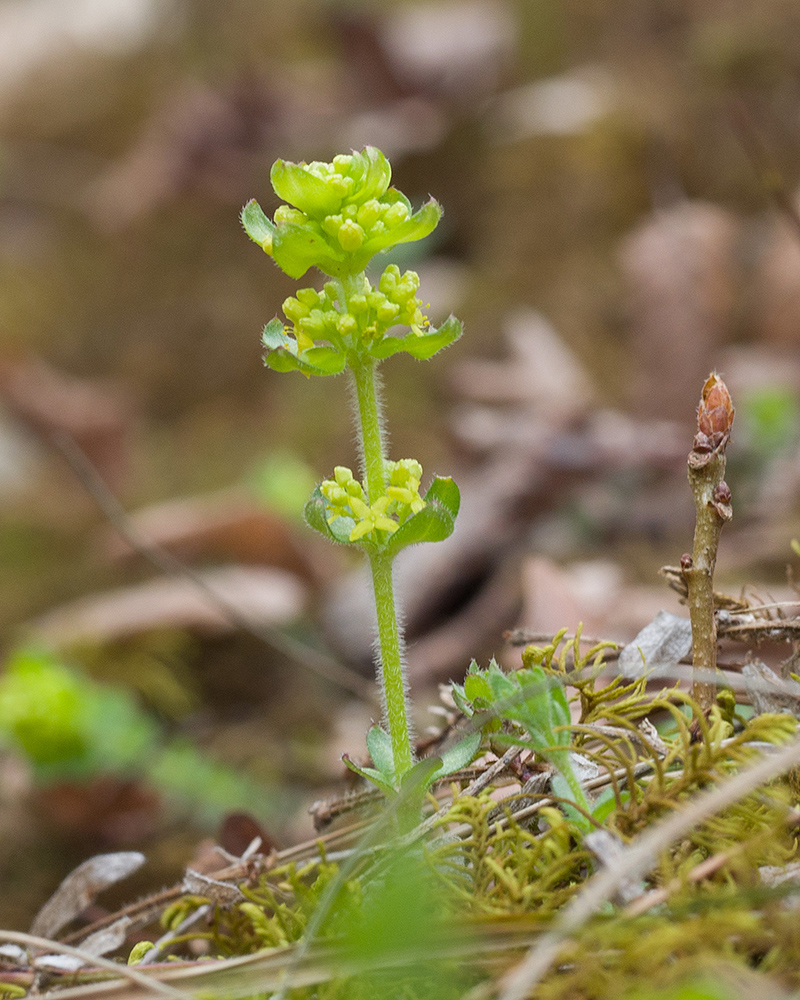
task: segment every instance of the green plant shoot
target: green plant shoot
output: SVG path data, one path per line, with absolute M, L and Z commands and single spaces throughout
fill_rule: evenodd
M 415 213 L 406 196 L 391 186 L 391 167 L 382 152 L 370 146 L 361 151 L 335 157 L 332 162 L 293 163 L 278 160 L 271 169 L 272 188 L 284 202 L 269 220 L 255 200 L 245 206 L 240 216 L 245 230 L 289 277 L 300 278 L 313 266 L 329 278 L 320 289 L 304 287 L 282 304 L 287 323 L 275 318 L 264 329 L 265 364 L 277 372 L 298 371 L 308 377 L 347 373 L 354 387 L 356 429 L 361 459 L 360 479 L 342 465 L 315 489 L 304 509 L 308 524 L 335 543 L 359 546 L 369 562 L 373 583 L 379 643 L 379 669 L 385 728 L 373 726 L 367 741 L 375 768 L 360 769 L 348 761 L 349 766 L 388 792 L 401 790 L 414 767 L 403 662 L 403 636 L 398 621 L 392 573 L 393 558 L 407 545 L 445 539 L 452 533 L 461 497 L 453 479 L 436 477 L 424 494 L 420 493 L 423 471 L 416 459 L 388 461 L 377 374 L 381 361 L 402 351 L 419 360 L 428 359 L 461 336 L 462 324 L 451 315 L 438 330 L 430 326 L 418 297 L 419 275 L 388 265 L 374 286 L 364 272 L 373 257 L 401 243 L 420 240 L 432 232 L 441 217 L 441 206 L 432 198 Z M 436 768 L 425 760 L 425 789 L 432 780 L 467 764 L 480 744 L 478 733 L 452 749 Z
M 569 706 L 563 686 L 550 678 L 541 666 L 537 665 L 506 674 L 493 659 L 486 670 L 480 669 L 473 660 L 463 685 L 452 684 L 453 699 L 468 718 L 483 712 L 492 714 L 486 726 L 499 730 L 499 720 L 505 720 L 519 726 L 520 736 L 499 732 L 497 737 L 501 742 L 530 749 L 553 766 L 558 773 L 552 784 L 555 793 L 572 799 L 582 812 L 572 811 L 573 821 L 582 829 L 592 829 L 585 814 L 591 815 L 593 810 L 574 768 L 571 755 L 569 728 L 571 721 Z

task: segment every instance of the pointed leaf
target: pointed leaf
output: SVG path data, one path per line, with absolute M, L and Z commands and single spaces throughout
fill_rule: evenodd
M 292 342 L 283 324 L 278 318 L 273 318 L 264 328 L 262 332 L 262 345 L 269 351 L 275 350 L 281 347 L 289 348 Z
M 287 223 L 276 226 L 273 238 L 273 258 L 285 273 L 296 279 L 302 277 L 310 267 L 315 266 L 330 276 L 340 276 L 348 271 L 344 264 L 349 262 L 349 255 L 332 241 L 316 223 L 310 222 L 304 225 L 298 225 Z
M 327 521 L 325 499 L 317 486 L 309 499 L 304 506 L 303 515 L 306 522 L 310 527 L 332 541 L 336 540 Z
M 478 751 L 481 741 L 481 732 L 477 731 L 461 740 L 447 749 L 440 755 L 442 764 L 435 776 L 437 780 L 468 766 L 473 760 Z
M 322 178 L 309 171 L 305 164 L 279 160 L 273 164 L 270 174 L 271 183 L 278 197 L 314 218 L 319 218 L 338 212 L 343 200 L 341 193 L 337 191 Z
M 376 341 L 370 348 L 370 352 L 375 358 L 384 359 L 398 353 L 406 353 L 419 360 L 427 360 L 439 351 L 458 340 L 463 331 L 463 324 L 452 315 L 437 329 L 431 328 L 419 334 L 411 332 L 402 337 L 388 336 Z
M 451 690 L 452 696 L 457 708 L 465 717 L 470 718 L 474 715 L 474 710 L 470 701 L 465 692 L 465 687 L 454 682 L 451 685 Z
M 340 374 L 346 366 L 346 355 L 332 347 L 321 345 L 316 346 L 298 354 L 298 360 L 301 366 L 300 370 L 305 371 L 309 369 L 311 374 L 331 375 Z
M 267 245 L 271 251 L 275 226 L 264 213 L 257 201 L 253 198 L 243 208 L 240 214 L 241 222 L 246 233 L 252 240 L 263 248 Z
M 404 222 L 389 229 L 385 232 L 370 238 L 365 246 L 369 247 L 370 258 L 379 251 L 395 246 L 401 243 L 417 241 L 429 235 L 437 226 L 442 214 L 442 209 L 438 202 L 431 198 L 417 212 Z
M 298 371 L 307 376 L 326 376 L 340 374 L 346 363 L 346 355 L 331 347 L 323 345 L 312 347 L 305 351 L 299 351 L 297 343 L 287 332 L 280 320 L 274 318 L 262 331 L 262 342 L 267 351 L 264 364 L 278 372 Z
M 373 762 L 377 769 L 389 783 L 394 784 L 395 780 L 394 756 L 390 735 L 378 725 L 373 725 L 368 732 L 366 739 L 367 747 Z
M 393 795 L 397 790 L 386 781 L 383 775 L 375 769 L 367 767 L 363 768 L 353 762 L 346 753 L 342 757 L 343 763 L 352 771 L 371 783 L 375 785 L 388 796 Z
M 332 522 L 328 522 L 329 508 L 326 500 L 318 485 L 305 505 L 303 513 L 308 525 L 331 541 L 340 544 L 347 544 L 355 523 L 351 518 L 339 517 Z
M 415 811 L 421 809 L 422 802 L 428 790 L 441 766 L 441 761 L 440 757 L 433 756 L 424 759 L 413 765 L 411 769 L 404 774 L 400 783 L 400 793 L 407 805 Z
M 498 667 L 495 664 L 493 669 L 488 670 L 485 675 L 495 701 L 507 700 L 519 694 L 519 687 Z M 509 710 L 504 708 L 502 714 Z
M 463 688 L 465 694 L 469 701 L 473 703 L 479 699 L 491 701 L 492 697 L 492 691 L 484 674 L 467 674 Z
M 552 779 L 551 786 L 553 794 L 564 800 L 560 805 L 568 820 L 584 833 L 589 832 L 595 828 L 592 822 L 572 804 L 575 800 L 575 794 L 568 781 L 562 774 L 557 774 Z
M 451 535 L 454 529 L 454 518 L 448 510 L 435 502 L 427 504 L 425 508 L 411 517 L 392 534 L 386 546 L 386 551 L 393 556 L 407 546 L 423 542 L 432 542 L 444 540 Z
M 455 520 L 460 508 L 460 491 L 454 480 L 450 477 L 440 477 L 436 476 L 433 480 L 424 497 L 425 501 L 438 503 L 448 511 Z

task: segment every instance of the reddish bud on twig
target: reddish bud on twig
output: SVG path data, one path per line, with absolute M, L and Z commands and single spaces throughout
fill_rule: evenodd
M 723 480 L 716 485 L 714 490 L 711 505 L 723 522 L 730 520 L 733 514 L 731 503 L 732 500 L 731 491 L 727 483 Z
M 716 373 L 712 373 L 704 384 L 697 416 L 697 432 L 694 439 L 690 462 L 696 467 L 704 465 L 712 455 L 722 450 L 729 440 L 735 411 L 727 388 L 724 382 Z

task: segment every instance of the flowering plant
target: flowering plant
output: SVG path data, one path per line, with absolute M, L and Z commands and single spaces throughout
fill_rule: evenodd
M 379 674 L 384 706 L 383 726 L 373 726 L 366 739 L 375 768 L 360 768 L 345 758 L 349 766 L 388 793 L 429 787 L 430 782 L 464 766 L 475 755 L 481 735 L 475 732 L 439 758 L 415 763 L 410 736 L 403 659 L 403 640 L 396 609 L 391 563 L 407 545 L 445 539 L 452 533 L 460 502 L 459 488 L 451 478 L 435 477 L 424 495 L 420 491 L 424 471 L 415 459 L 388 460 L 379 391 L 378 366 L 387 358 L 401 351 L 423 361 L 460 337 L 462 324 L 451 315 L 438 330 L 430 326 L 418 296 L 419 276 L 389 263 L 374 285 L 364 271 L 374 256 L 399 244 L 424 238 L 437 226 L 443 210 L 432 198 L 415 213 L 406 196 L 391 186 L 391 167 L 382 152 L 370 146 L 361 151 L 335 157 L 332 162 L 292 163 L 278 160 L 271 169 L 272 188 L 285 201 L 269 220 L 256 201 L 250 201 L 240 214 L 246 233 L 291 277 L 300 278 L 313 266 L 329 278 L 320 290 L 306 286 L 283 302 L 286 324 L 276 318 L 264 328 L 265 363 L 276 372 L 299 371 L 307 377 L 348 373 L 354 387 L 356 429 L 362 466 L 360 479 L 342 465 L 315 489 L 305 508 L 306 522 L 333 542 L 360 547 L 369 561 L 374 589 L 379 645 Z

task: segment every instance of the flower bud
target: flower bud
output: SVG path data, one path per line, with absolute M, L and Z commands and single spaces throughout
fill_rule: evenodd
M 337 154 L 332 161 L 332 166 L 338 170 L 343 175 L 348 174 L 351 168 L 352 168 L 353 158 L 352 154 Z
M 357 213 L 357 221 L 364 229 L 369 230 L 373 227 L 380 217 L 381 207 L 379 203 L 376 199 L 370 199 L 360 206 Z
M 287 224 L 302 225 L 308 221 L 308 217 L 301 211 L 286 205 L 280 205 L 276 210 L 274 216 L 274 220 L 277 225 L 283 225 Z
M 712 373 L 703 387 L 701 399 L 698 409 L 698 437 L 702 434 L 699 444 L 704 445 L 703 437 L 714 450 L 719 447 L 729 438 L 734 416 L 734 411 L 729 392 L 724 382 L 716 373 Z
M 315 308 L 310 311 L 309 315 L 301 319 L 298 325 L 303 332 L 313 337 L 318 337 L 323 335 L 325 331 L 325 320 L 324 315 L 320 309 Z
M 347 467 L 338 466 L 334 468 L 334 479 L 339 486 L 346 488 L 348 482 L 352 481 L 354 477 L 351 469 Z
M 364 495 L 363 485 L 357 479 L 351 479 L 346 486 L 346 490 L 349 497 L 354 497 L 362 499 Z
M 296 324 L 302 319 L 309 315 L 310 310 L 308 306 L 303 304 L 296 298 L 290 296 L 282 303 L 282 309 L 287 318 Z
M 358 326 L 357 322 L 353 316 L 349 314 L 343 314 L 345 315 L 340 315 L 336 321 L 336 329 L 341 336 L 351 336 L 357 332 Z
M 359 249 L 362 245 L 364 241 L 364 230 L 356 222 L 351 219 L 346 219 L 339 228 L 337 235 L 338 240 L 342 248 L 346 251 L 354 251 Z
M 321 224 L 324 231 L 330 236 L 337 237 L 340 229 L 344 221 L 342 214 L 328 215 L 323 219 Z
M 399 306 L 386 300 L 377 308 L 376 312 L 378 320 L 385 324 L 386 323 L 391 323 L 398 315 L 400 311 Z
M 388 296 L 392 294 L 396 289 L 400 280 L 400 271 L 398 265 L 389 265 L 384 271 L 379 280 L 378 285 L 379 290 L 384 294 Z
M 403 202 L 396 202 L 384 209 L 383 216 L 383 221 L 387 228 L 391 228 L 404 222 L 409 216 L 409 210 Z

